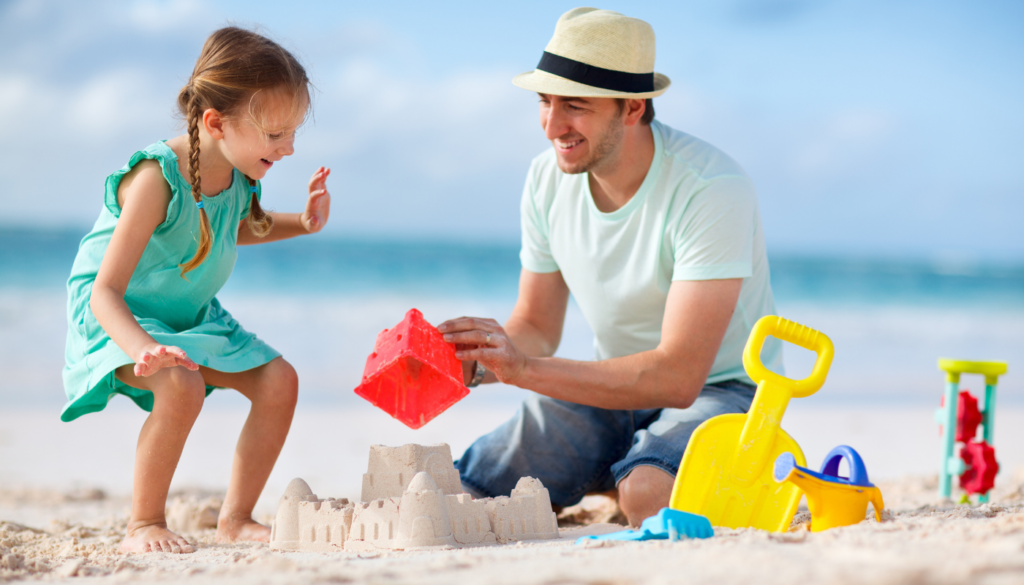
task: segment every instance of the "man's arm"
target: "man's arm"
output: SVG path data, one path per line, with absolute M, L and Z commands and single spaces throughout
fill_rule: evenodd
M 516 339 L 494 321 L 466 318 L 443 323 L 446 339 L 461 344 L 481 346 L 458 351 L 459 359 L 478 360 L 501 381 L 558 399 L 607 409 L 686 408 L 694 402 L 703 387 L 736 306 L 742 283 L 741 279 L 697 281 L 674 281 L 670 288 L 663 322 L 661 343 L 655 349 L 628 356 L 594 362 L 576 361 L 550 357 L 550 353 L 533 355 L 518 348 Z M 529 331 L 523 323 L 537 329 L 539 314 L 531 311 L 529 303 L 517 304 L 514 314 L 519 332 Z M 543 336 L 524 336 L 532 341 Z M 489 336 L 490 343 L 483 347 Z

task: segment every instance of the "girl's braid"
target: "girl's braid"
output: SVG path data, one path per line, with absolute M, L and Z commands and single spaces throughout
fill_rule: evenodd
M 253 234 L 259 238 L 266 237 L 272 229 L 273 225 L 273 218 L 262 209 L 260 202 L 254 189 L 252 189 L 251 196 L 250 211 L 246 218 L 247 225 Z M 246 177 L 251 189 L 257 186 L 257 181 L 247 176 Z
M 187 119 L 187 124 L 189 140 L 189 149 L 188 168 L 192 195 L 194 200 L 198 205 L 201 201 L 201 180 L 199 168 L 200 144 L 199 134 L 200 100 L 192 89 L 189 101 Z M 212 247 L 213 239 L 212 231 L 209 220 L 204 208 L 199 208 L 200 220 L 200 237 L 198 246 L 195 256 L 188 262 L 179 266 L 182 270 L 182 276 L 199 266 L 209 254 Z

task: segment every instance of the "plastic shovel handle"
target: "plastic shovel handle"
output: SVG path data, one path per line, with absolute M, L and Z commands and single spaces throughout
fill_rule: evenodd
M 806 397 L 816 392 L 824 383 L 834 355 L 834 349 L 831 340 L 823 333 L 778 316 L 769 315 L 761 318 L 755 325 L 749 337 L 743 353 L 743 363 L 746 371 L 752 380 L 759 384 L 766 383 L 787 388 L 791 391 L 793 397 Z M 801 380 L 793 380 L 770 371 L 762 363 L 760 357 L 764 342 L 769 335 L 815 352 L 817 356 L 812 372 L 808 377 Z

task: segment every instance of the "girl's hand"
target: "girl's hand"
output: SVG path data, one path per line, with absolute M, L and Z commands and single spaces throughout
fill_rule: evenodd
M 323 167 L 313 174 L 309 183 L 309 197 L 307 201 L 306 208 L 300 218 L 301 223 L 308 233 L 314 233 L 320 231 L 327 223 L 330 211 L 330 195 L 326 187 L 326 180 L 330 173 L 330 169 Z
M 182 366 L 193 371 L 198 370 L 199 366 L 186 356 L 186 352 L 178 347 L 155 344 L 144 349 L 134 367 L 134 375 L 142 377 L 147 377 L 166 367 Z

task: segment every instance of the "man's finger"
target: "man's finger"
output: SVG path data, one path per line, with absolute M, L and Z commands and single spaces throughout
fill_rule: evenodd
M 480 347 L 480 348 L 469 350 L 462 350 L 456 351 L 456 357 L 460 360 L 466 361 L 467 360 L 475 360 L 482 361 L 486 358 L 493 357 L 493 352 L 499 351 L 495 348 L 487 347 Z
M 495 321 L 486 319 L 467 317 L 462 317 L 447 321 L 438 326 L 438 329 L 443 332 L 455 332 L 475 330 L 479 330 L 491 333 L 497 332 L 498 327 Z M 495 324 L 488 323 L 488 320 Z
M 467 345 L 486 346 L 491 345 L 499 336 L 477 329 L 475 330 L 443 334 L 444 340 L 448 342 Z

